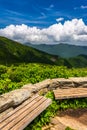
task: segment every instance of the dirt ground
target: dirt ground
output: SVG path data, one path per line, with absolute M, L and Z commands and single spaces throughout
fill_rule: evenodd
M 87 108 L 83 108 L 85 109 L 75 109 L 77 110 L 69 109 L 64 111 L 60 111 L 60 113 L 58 110 L 58 114 L 53 118 L 51 120 L 50 124 L 42 128 L 42 130 L 66 130 L 64 129 L 68 126 L 73 129 L 76 130 L 87 130 Z
M 65 115 L 69 116 L 78 121 L 85 125 L 87 125 L 87 108 L 81 109 L 82 108 L 74 110 L 73 109 L 69 109 L 64 111 L 58 112 L 58 116 L 62 117 L 63 116 L 67 116 Z

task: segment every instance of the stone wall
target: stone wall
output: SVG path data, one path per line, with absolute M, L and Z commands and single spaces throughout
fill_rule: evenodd
M 0 96 L 0 113 L 1 113 L 0 115 L 3 115 L 4 114 L 9 111 L 13 110 L 14 108 L 15 107 L 19 105 L 27 99 L 30 98 L 36 93 L 43 95 L 44 95 L 49 91 L 54 90 L 60 88 L 62 89 L 67 88 L 67 89 L 73 87 L 73 88 L 76 87 L 87 87 L 87 77 L 81 78 L 83 77 L 78 77 L 80 78 L 73 78 L 65 79 L 63 78 L 49 79 L 43 81 L 35 84 L 29 84 L 25 85 L 20 89 L 15 90 L 5 94 L 1 95 Z M 5 111 L 5 113 L 3 112 Z

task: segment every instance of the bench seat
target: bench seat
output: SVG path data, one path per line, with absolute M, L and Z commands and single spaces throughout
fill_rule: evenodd
M 87 97 L 87 88 L 71 88 L 67 89 L 58 89 L 53 91 L 55 96 L 55 99 L 65 99 L 76 98 L 80 98 Z
M 38 94 L 32 97 L 32 98 L 25 101 L 24 103 L 17 107 L 13 110 L 5 115 L 4 117 L 0 118 L 0 130 L 22 130 L 30 123 L 43 111 L 50 105 L 52 101 L 51 100 L 51 99 L 46 98 L 42 96 L 39 96 Z

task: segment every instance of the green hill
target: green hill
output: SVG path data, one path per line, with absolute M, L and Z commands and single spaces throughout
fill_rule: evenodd
M 17 42 L 11 40 L 4 37 L 1 37 L 0 35 L 0 63 L 3 64 L 7 64 L 5 65 L 16 63 L 24 63 L 22 62 L 29 63 L 40 63 L 51 64 L 62 65 L 66 65 L 67 63 L 67 61 L 66 60 L 61 58 L 58 56 L 54 56 L 41 51 L 35 49 L 31 47 L 26 46 Z
M 37 45 L 28 43 L 25 44 L 29 46 L 30 46 L 39 50 L 44 50 L 42 51 L 46 52 L 50 54 L 57 55 L 61 57 L 66 58 L 75 57 L 82 54 L 87 55 L 87 46 L 79 46 L 66 44 L 60 43 L 61 44 L 51 45 L 41 44 Z
M 79 56 L 71 58 L 68 59 L 68 61 L 71 65 L 72 67 L 79 68 L 87 67 L 87 55 L 79 55 Z
M 80 55 L 73 58 L 62 58 L 58 56 L 49 54 L 45 52 L 40 51 L 31 47 L 29 47 L 14 41 L 7 38 L 3 37 L 0 36 L 0 64 L 10 65 L 12 64 L 27 63 L 41 63 L 54 65 L 65 66 L 70 67 L 68 68 L 75 67 L 87 67 L 87 56 L 85 55 Z

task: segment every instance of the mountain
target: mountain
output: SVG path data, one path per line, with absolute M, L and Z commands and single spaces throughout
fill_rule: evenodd
M 14 41 L 7 38 L 3 37 L 0 36 L 0 64 L 11 65 L 11 64 L 26 63 L 41 63 L 55 65 L 60 65 L 64 66 L 62 65 L 69 67 L 69 68 L 74 67 L 87 67 L 87 55 L 81 55 L 71 58 L 62 58 L 59 56 L 49 54 L 38 50 L 28 46 L 26 46 L 20 43 Z
M 50 54 L 57 55 L 61 57 L 66 58 L 75 57 L 82 54 L 85 55 L 87 55 L 87 46 L 78 46 L 65 44 L 61 43 L 62 44 L 51 45 L 41 44 L 37 45 L 28 43 L 25 44 L 27 45 L 37 49 L 42 51 L 42 49 L 45 53 L 46 52 Z
M 78 68 L 87 67 L 87 55 L 81 55 L 71 58 L 68 59 L 68 63 L 71 64 L 72 67 Z
M 64 59 L 59 57 L 60 56 L 51 55 L 44 52 L 38 50 L 31 47 L 26 46 L 19 43 L 11 40 L 7 38 L 3 37 L 0 36 L 0 63 L 2 64 L 9 65 L 7 64 L 20 63 L 24 63 L 22 62 L 29 63 L 43 63 L 48 64 L 63 65 L 67 65 L 68 67 L 69 63 L 66 62 L 68 61 Z

